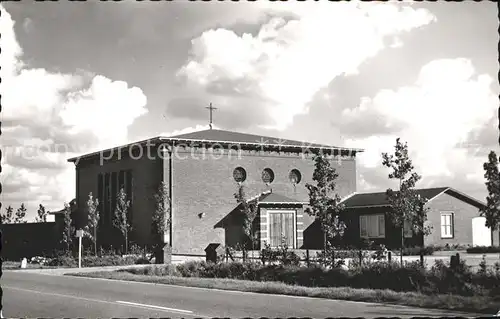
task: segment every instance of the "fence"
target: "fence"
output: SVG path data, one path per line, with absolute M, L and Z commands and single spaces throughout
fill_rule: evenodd
M 423 267 L 429 268 L 433 266 L 438 259 L 453 266 L 457 264 L 462 260 L 474 270 L 478 270 L 484 257 L 487 267 L 492 267 L 496 263 L 500 264 L 500 254 L 490 254 L 486 255 L 474 254 L 464 254 L 457 253 L 450 255 L 436 256 L 423 254 L 410 256 L 403 256 L 403 263 L 413 262 L 417 262 Z M 334 255 L 334 260 L 344 260 L 346 267 L 353 261 L 357 263 L 364 263 L 375 260 L 374 255 L 378 252 L 371 250 L 348 250 L 344 251 L 336 251 Z M 242 261 L 244 260 L 261 262 L 261 251 L 247 251 L 247 255 L 244 259 L 242 251 L 235 251 L 231 252 L 227 250 L 222 258 L 226 261 Z M 318 261 L 317 254 L 323 251 L 318 250 L 290 250 L 299 256 L 301 265 L 308 265 Z M 382 260 L 391 262 L 400 263 L 400 256 L 388 250 L 383 256 Z

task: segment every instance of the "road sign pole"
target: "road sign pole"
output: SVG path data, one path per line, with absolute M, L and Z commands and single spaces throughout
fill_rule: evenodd
M 82 251 L 81 253 L 82 248 L 81 250 L 82 246 L 82 237 L 79 237 L 79 268 L 81 268 L 81 257 Z
M 76 231 L 76 236 L 78 237 L 79 241 L 79 246 L 78 263 L 78 268 L 81 268 L 81 262 L 82 248 L 82 244 L 83 230 L 80 229 Z

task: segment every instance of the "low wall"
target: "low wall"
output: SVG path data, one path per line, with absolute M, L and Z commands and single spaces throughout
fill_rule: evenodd
M 59 245 L 60 239 L 60 233 L 58 225 L 56 222 L 47 222 L 43 223 L 33 223 L 11 224 L 1 224 L 0 227 L 3 236 L 2 259 L 7 260 L 18 261 L 24 257 L 29 258 L 36 256 L 50 256 Z

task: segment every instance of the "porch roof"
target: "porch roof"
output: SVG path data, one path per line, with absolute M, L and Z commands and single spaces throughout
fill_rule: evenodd
M 290 198 L 280 194 L 274 193 L 270 192 L 272 193 L 267 193 L 260 196 L 258 200 L 258 204 L 271 205 L 304 205 L 309 203 Z

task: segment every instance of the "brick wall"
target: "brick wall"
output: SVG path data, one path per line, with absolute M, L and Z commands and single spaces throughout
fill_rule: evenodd
M 204 254 L 204 250 L 209 243 L 225 243 L 225 231 L 215 226 L 237 206 L 233 195 L 237 189 L 237 184 L 233 178 L 233 169 L 240 166 L 246 170 L 247 178 L 243 184 L 248 187 L 249 197 L 269 189 L 261 179 L 262 169 L 271 168 L 274 172 L 275 178 L 269 187 L 276 193 L 301 201 L 308 201 L 306 183 L 312 183 L 312 174 L 314 170 L 314 163 L 311 156 L 305 158 L 296 153 L 247 151 L 243 151 L 239 154 L 233 152 L 231 156 L 225 155 L 217 155 L 221 159 L 216 159 L 207 152 L 203 158 L 201 151 L 187 148 L 176 152 L 186 159 L 174 157 L 173 162 L 173 243 L 173 253 L 184 254 Z M 333 166 L 337 168 L 339 175 L 339 192 L 342 197 L 356 191 L 356 167 L 355 160 L 351 158 L 346 158 L 339 161 L 333 160 Z M 301 173 L 302 179 L 298 185 L 294 186 L 289 180 L 289 174 L 291 169 L 298 169 Z M 306 214 L 302 214 L 303 218 L 302 223 L 305 230 L 314 220 Z M 199 217 L 199 213 L 205 213 L 203 217 Z M 195 160 L 191 154 L 199 158 Z
M 86 216 L 86 212 L 85 208 L 89 192 L 93 193 L 95 199 L 98 195 L 98 173 L 102 174 L 131 170 L 133 178 L 131 212 L 132 210 L 132 223 L 133 229 L 131 238 L 139 245 L 149 244 L 151 239 L 151 217 L 155 207 L 154 198 L 153 196 L 162 179 L 163 162 L 160 158 L 150 159 L 146 156 L 136 159 L 124 155 L 120 160 L 116 159 L 104 161 L 101 166 L 98 160 L 88 161 L 82 161 L 78 166 L 77 171 L 79 175 L 79 184 L 77 196 L 77 202 L 80 209 L 80 213 Z M 101 229 L 98 236 L 98 242 L 106 246 L 106 244 L 123 245 L 122 241 L 113 229 Z
M 4 224 L 0 225 L 2 232 L 3 245 L 2 250 L 2 257 L 4 260 L 19 261 L 24 257 L 29 258 L 36 256 L 51 256 L 60 245 L 59 244 L 61 237 L 62 229 L 58 223 L 54 222 L 46 222 L 44 223 Z
M 442 246 L 449 244 L 472 245 L 473 238 L 472 235 L 472 218 L 479 216 L 479 209 L 476 207 L 445 192 L 428 203 L 429 210 L 428 213 L 428 221 L 433 227 L 431 234 L 425 237 L 424 241 L 425 245 L 438 245 Z M 441 227 L 440 212 L 442 211 L 449 211 L 454 213 L 454 234 L 453 238 L 441 238 Z

